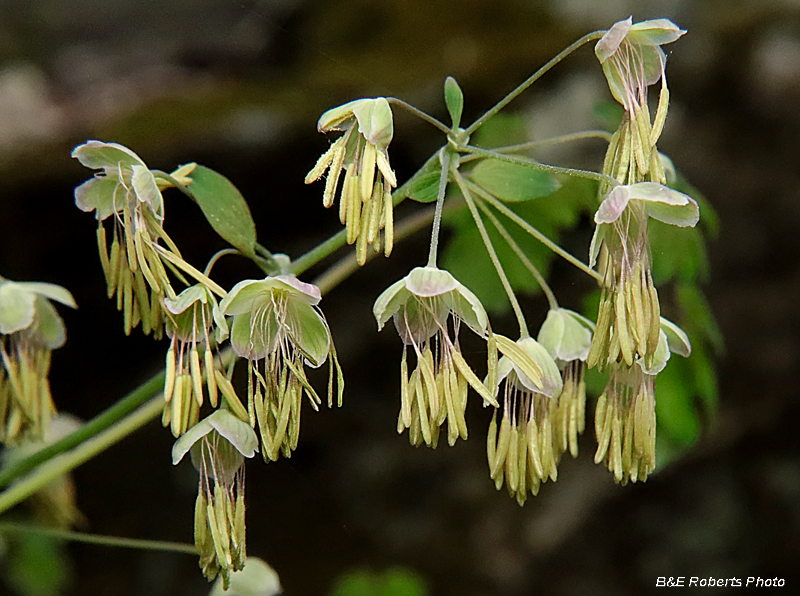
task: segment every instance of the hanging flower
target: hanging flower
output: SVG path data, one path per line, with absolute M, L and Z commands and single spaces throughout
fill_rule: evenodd
M 666 57 L 660 46 L 674 41 L 686 33 L 669 20 L 661 19 L 632 24 L 632 18 L 615 23 L 596 44 L 595 53 L 601 64 L 612 94 L 624 107 L 626 112 L 620 127 L 612 138 L 606 157 L 604 173 L 624 183 L 633 183 L 645 180 L 644 175 L 648 175 L 651 181 L 664 183 L 664 172 L 656 148 L 667 114 L 669 95 L 665 74 Z M 660 80 L 662 84 L 657 111 L 652 123 L 647 102 L 648 88 Z M 601 188 L 601 192 L 606 192 L 608 188 Z
M 672 351 L 687 358 L 691 351 L 691 345 L 687 336 L 679 327 L 662 318 L 660 324 L 658 347 L 653 362 L 649 367 L 640 357 L 632 367 L 622 362 L 611 365 L 609 382 L 597 402 L 595 413 L 595 429 L 598 445 L 594 463 L 603 462 L 614 475 L 615 481 L 624 485 L 630 482 L 644 481 L 655 468 L 656 415 L 655 410 L 655 377 L 666 365 Z
M 497 381 L 493 391 L 498 392 L 500 384 L 504 384 L 503 401 L 503 414 L 498 433 L 496 408 L 491 421 L 487 438 L 487 454 L 491 476 L 498 490 L 505 484 L 510 496 L 516 497 L 519 504 L 523 506 L 529 490 L 536 495 L 542 482 L 549 478 L 556 481 L 559 454 L 555 451 L 556 439 L 553 435 L 553 417 L 563 385 L 557 365 L 544 347 L 532 338 L 526 337 L 515 342 L 502 336 L 496 336 L 498 350 L 505 355 L 499 360 Z
M 76 309 L 73 297 L 66 289 L 53 284 L 33 282 L 13 282 L 0 277 L 0 355 L 2 362 L 0 369 L 0 441 L 7 444 L 29 440 L 43 440 L 50 419 L 57 412 L 51 396 L 48 378 L 51 352 L 64 344 L 66 339 L 64 323 L 50 302 L 51 299 Z
M 599 273 L 603 276 L 597 326 L 587 364 L 602 370 L 614 363 L 623 363 L 630 368 L 636 359 L 642 358 L 647 366 L 651 366 L 659 338 L 660 305 L 651 273 L 651 259 L 647 230 L 648 216 L 678 227 L 693 227 L 699 221 L 699 210 L 696 201 L 687 195 L 653 182 L 643 182 L 638 184 L 617 186 L 605 197 L 594 217 L 597 225 L 590 249 L 590 265 L 594 266 L 599 251 L 600 259 Z
M 159 181 L 136 154 L 121 145 L 96 141 L 89 141 L 73 150 L 72 155 L 84 166 L 102 171 L 75 189 L 75 203 L 84 212 L 94 211 L 98 222 L 97 238 L 100 256 L 107 284 L 109 298 L 117 295 L 117 308 L 124 313 L 124 328 L 126 335 L 141 322 L 145 335 L 152 331 L 157 339 L 161 336 L 164 317 L 163 306 L 164 296 L 174 300 L 176 296 L 164 267 L 171 268 L 182 281 L 182 276 L 174 268 L 174 263 L 184 263 L 179 250 L 163 229 L 164 206 L 161 188 L 167 186 L 163 181 Z M 113 238 L 109 252 L 103 221 L 113 216 Z M 195 165 L 191 165 L 173 172 L 173 177 L 188 183 L 185 177 Z
M 346 226 L 348 244 L 356 243 L 356 253 L 359 264 L 365 264 L 368 245 L 372 245 L 377 253 L 380 249 L 379 230 L 385 230 L 384 252 L 387 257 L 391 254 L 393 242 L 393 218 L 392 189 L 397 186 L 396 177 L 389 163 L 387 148 L 393 138 L 393 121 L 391 108 L 385 98 L 356 100 L 325 112 L 317 123 L 319 132 L 341 131 L 345 133 L 335 141 L 304 179 L 306 184 L 312 183 L 328 172 L 323 198 L 325 208 L 332 207 L 341 171 L 345 171 L 339 206 L 340 222 Z
M 334 366 L 337 372 L 338 402 L 341 406 L 343 391 L 343 378 L 326 320 L 317 306 L 321 298 L 319 289 L 314 285 L 302 282 L 289 275 L 281 275 L 258 280 L 246 280 L 236 284 L 219 305 L 223 314 L 234 317 L 230 335 L 231 343 L 236 354 L 248 360 L 248 416 L 252 427 L 258 426 L 263 445 L 262 453 L 265 459 L 276 460 L 279 454 L 289 457 L 298 443 L 302 397 L 305 392 L 316 411 L 321 399 L 306 378 L 305 364 L 317 369 L 331 357 L 328 391 L 328 406 L 332 407 L 334 386 Z
M 461 321 L 481 337 L 487 336 L 488 322 L 486 312 L 474 294 L 454 278 L 449 272 L 432 267 L 417 267 L 382 293 L 374 304 L 373 312 L 380 330 L 391 317 L 404 344 L 401 365 L 401 406 L 397 428 L 399 433 L 408 428 L 410 441 L 415 447 L 423 443 L 435 448 L 438 443 L 440 425 L 448 421 L 448 442 L 452 446 L 459 437 L 467 439 L 465 415 L 468 386 L 472 386 L 487 402 L 496 406 L 497 402 L 492 394 L 473 372 L 461 354 L 458 338 Z M 416 355 L 417 367 L 408 376 L 407 347 L 412 347 Z
M 585 425 L 586 392 L 584 378 L 587 357 L 591 346 L 594 323 L 569 309 L 557 308 L 549 311 L 547 317 L 540 330 L 538 340 L 548 351 L 562 371 L 563 389 L 557 400 L 553 420 L 553 434 L 557 460 L 568 448 L 573 458 L 578 456 L 578 435 L 583 433 Z
M 181 292 L 175 300 L 165 299 L 167 335 L 172 339 L 167 353 L 164 397 L 166 402 L 162 419 L 164 426 L 170 425 L 174 436 L 178 437 L 199 420 L 199 410 L 204 400 L 204 378 L 211 407 L 217 408 L 218 394 L 213 348 L 228 337 L 228 326 L 213 294 L 203 284 L 196 284 Z
M 190 429 L 175 442 L 172 452 L 173 464 L 177 465 L 190 450 L 192 462 L 200 475 L 198 494 L 195 509 L 195 542 L 204 576 L 210 581 L 220 573 L 225 590 L 229 586 L 231 572 L 242 570 L 246 557 L 246 543 L 244 485 L 244 457 L 252 458 L 258 449 L 258 439 L 249 425 L 224 409 L 219 409 Z

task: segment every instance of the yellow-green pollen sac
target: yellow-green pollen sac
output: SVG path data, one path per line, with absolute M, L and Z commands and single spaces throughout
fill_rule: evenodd
M 656 427 L 655 400 L 655 375 L 647 375 L 638 364 L 631 367 L 621 364 L 611 367 L 609 382 L 597 402 L 595 413 L 595 429 L 598 445 L 594 463 L 603 462 L 614 475 L 615 481 L 624 485 L 630 482 L 644 481 L 655 468 L 655 449 Z
M 499 360 L 497 384 L 503 383 L 503 415 L 498 429 L 496 408 L 487 435 L 487 456 L 491 476 L 498 490 L 505 484 L 510 496 L 515 497 L 520 506 L 525 503 L 529 491 L 536 496 L 541 484 L 549 478 L 555 482 L 557 478 L 557 466 L 560 455 L 557 449 L 558 438 L 554 436 L 553 419 L 557 411 L 558 399 L 562 389 L 562 382 L 556 365 L 544 347 L 530 337 L 515 342 L 497 335 L 498 348 L 505 356 Z
M 343 135 L 336 140 L 307 175 L 305 179 L 306 185 L 314 182 L 328 172 L 323 198 L 323 205 L 327 208 L 333 205 L 341 173 L 345 172 L 340 196 L 339 215 L 341 223 L 346 226 L 348 244 L 356 244 L 357 262 L 362 265 L 366 262 L 368 246 L 372 246 L 375 252 L 379 252 L 381 247 L 380 231 L 384 229 L 384 254 L 389 257 L 393 244 L 393 216 L 392 189 L 397 186 L 396 176 L 389 163 L 387 148 L 393 137 L 393 122 L 391 108 L 385 98 L 357 100 L 326 112 L 319 120 L 318 127 L 319 132 L 344 131 Z
M 204 393 L 213 409 L 219 405 L 219 392 L 217 378 L 221 373 L 217 370 L 213 349 L 228 336 L 227 325 L 212 294 L 200 284 L 185 289 L 174 301 L 166 299 L 166 330 L 172 341 L 167 352 L 164 394 L 165 404 L 162 416 L 162 424 L 169 427 L 175 437 L 179 437 L 198 422 L 200 410 L 204 402 Z
M 51 395 L 48 377 L 52 350 L 61 347 L 66 340 L 64 323 L 49 300 L 54 300 L 76 309 L 75 301 L 67 290 L 52 284 L 33 282 L 13 282 L 0 277 L 0 442 L 10 445 L 28 441 L 40 441 L 45 438 L 49 421 L 56 411 Z
M 334 399 L 334 387 L 338 385 L 337 402 L 341 407 L 344 382 L 327 323 L 317 305 L 320 299 L 319 289 L 290 276 L 277 276 L 259 280 L 247 280 L 236 285 L 220 305 L 223 312 L 234 317 L 231 333 L 231 343 L 238 356 L 248 359 L 248 390 L 246 414 L 251 426 L 258 429 L 263 446 L 262 453 L 265 461 L 275 461 L 281 455 L 289 457 L 298 444 L 303 396 L 307 395 L 313 409 L 317 411 L 322 400 L 308 380 L 305 371 L 305 366 L 319 367 L 329 358 L 328 406 L 332 407 Z
M 454 445 L 458 438 L 466 439 L 468 435 L 465 417 L 468 389 L 471 385 L 487 403 L 497 406 L 494 396 L 474 373 L 461 354 L 458 338 L 461 322 L 483 337 L 488 331 L 488 323 L 485 311 L 475 296 L 447 272 L 433 267 L 417 267 L 405 278 L 390 286 L 376 301 L 373 311 L 380 330 L 391 317 L 404 344 L 401 365 L 401 406 L 397 424 L 398 434 L 408 429 L 410 444 L 418 446 L 423 443 L 434 448 L 438 445 L 440 428 L 447 421 L 448 444 Z M 409 376 L 407 354 L 410 346 L 416 355 L 416 366 Z M 494 353 L 494 368 L 496 368 L 496 350 L 490 349 L 490 370 Z

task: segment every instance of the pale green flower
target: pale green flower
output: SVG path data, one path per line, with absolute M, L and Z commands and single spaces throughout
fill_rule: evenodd
M 48 377 L 51 351 L 62 346 L 66 339 L 64 323 L 49 300 L 76 308 L 73 297 L 66 289 L 53 284 L 33 282 L 13 282 L 0 277 L 0 355 L 2 362 L 0 369 L 0 442 L 11 443 L 27 440 L 42 440 L 46 433 L 47 425 L 56 411 L 51 395 Z
M 652 363 L 648 366 L 641 357 L 630 367 L 623 362 L 615 363 L 609 367 L 609 381 L 604 391 L 598 399 L 595 412 L 595 428 L 598 444 L 594 463 L 603 462 L 614 475 L 615 481 L 624 484 L 645 480 L 655 470 L 655 441 L 656 433 L 655 388 L 656 375 L 665 367 L 672 351 L 686 357 L 691 353 L 691 345 L 687 335 L 676 325 L 662 318 L 660 324 L 658 347 Z
M 619 362 L 631 367 L 637 358 L 642 358 L 649 367 L 658 345 L 660 324 L 660 306 L 656 289 L 652 279 L 650 250 L 647 232 L 648 217 L 679 227 L 693 227 L 699 221 L 699 210 L 695 199 L 655 182 L 642 182 L 630 185 L 620 185 L 611 190 L 600 205 L 595 215 L 596 228 L 590 249 L 590 265 L 594 265 L 599 251 L 601 256 L 598 270 L 604 278 L 596 329 L 587 365 L 604 370 L 606 366 Z
M 264 447 L 262 452 L 265 459 L 276 460 L 280 452 L 287 458 L 296 447 L 299 436 L 300 414 L 303 393 L 308 396 L 312 406 L 316 410 L 322 401 L 306 378 L 305 364 L 317 369 L 331 357 L 328 391 L 328 405 L 332 407 L 334 387 L 338 383 L 338 402 L 341 406 L 343 390 L 343 378 L 327 323 L 317 305 L 321 298 L 319 289 L 314 285 L 302 282 L 289 275 L 281 275 L 258 280 L 246 280 L 237 284 L 220 303 L 222 314 L 234 317 L 229 339 L 236 354 L 248 360 L 248 413 L 251 426 L 258 426 Z M 334 367 L 338 373 L 334 383 Z
M 505 355 L 499 360 L 497 379 L 493 390 L 496 394 L 503 384 L 503 417 L 498 431 L 496 408 L 487 435 L 487 454 L 491 476 L 498 490 L 505 483 L 510 495 L 515 497 L 520 505 L 524 504 L 528 491 L 537 494 L 541 483 L 549 478 L 555 481 L 557 477 L 558 454 L 554 447 L 552 417 L 563 387 L 561 376 L 557 366 L 545 347 L 531 337 L 525 337 L 515 342 L 498 334 L 496 338 L 498 350 Z
M 170 425 L 174 436 L 179 436 L 198 421 L 200 408 L 204 401 L 204 379 L 211 407 L 218 407 L 217 371 L 214 361 L 213 349 L 228 337 L 228 326 L 214 295 L 203 284 L 196 284 L 181 292 L 175 300 L 164 299 L 167 335 L 172 339 L 167 353 L 164 397 L 166 402 L 162 419 L 164 426 Z
M 195 510 L 195 544 L 200 557 L 200 566 L 209 581 L 221 574 L 224 588 L 228 587 L 232 572 L 242 570 L 246 557 L 246 542 L 244 484 L 244 459 L 253 457 L 258 448 L 258 439 L 249 425 L 224 409 L 219 409 L 190 429 L 175 442 L 172 452 L 173 464 L 177 465 L 187 453 L 191 452 L 192 463 L 200 474 L 199 487 Z
M 561 369 L 564 387 L 553 413 L 553 429 L 554 445 L 557 460 L 568 448 L 573 458 L 578 456 L 578 435 L 583 433 L 585 425 L 586 392 L 584 378 L 586 366 L 585 362 L 588 356 L 592 341 L 593 323 L 579 314 L 564 308 L 551 309 L 539 332 L 538 341 L 545 347 Z
M 127 334 L 140 323 L 145 334 L 152 332 L 157 339 L 161 337 L 164 318 L 163 301 L 165 297 L 175 300 L 176 296 L 166 270 L 184 262 L 179 250 L 163 229 L 164 215 L 164 203 L 161 191 L 165 184 L 154 176 L 138 155 L 121 145 L 93 140 L 76 147 L 71 154 L 84 166 L 101 171 L 75 189 L 75 203 L 84 212 L 94 211 L 98 221 L 97 238 L 100 257 L 106 279 L 109 298 L 117 295 L 117 308 L 124 313 L 124 329 Z M 112 217 L 113 237 L 109 251 L 104 221 Z M 178 178 L 187 173 L 187 167 L 176 172 Z
M 477 377 L 461 355 L 457 334 L 462 322 L 483 338 L 488 334 L 488 320 L 485 310 L 475 295 L 446 271 L 431 267 L 418 267 L 384 291 L 374 304 L 373 312 L 380 330 L 391 317 L 404 345 L 401 366 L 401 407 L 397 428 L 400 433 L 408 427 L 411 444 L 418 445 L 424 442 L 434 448 L 438 443 L 439 427 L 448 421 L 448 442 L 452 446 L 458 438 L 467 439 L 465 415 L 468 386 L 472 386 L 486 402 L 497 405 L 493 395 Z M 409 377 L 406 353 L 409 345 L 417 355 L 417 366 Z
M 310 184 L 328 172 L 323 198 L 323 206 L 332 207 L 341 172 L 346 171 L 341 191 L 339 212 L 341 223 L 346 226 L 348 244 L 356 243 L 357 260 L 361 265 L 365 264 L 368 245 L 372 245 L 376 252 L 380 250 L 380 231 L 385 229 L 384 250 L 386 257 L 391 253 L 393 242 L 393 218 L 392 189 L 397 186 L 396 176 L 390 165 L 387 150 L 393 136 L 393 120 L 391 108 L 385 98 L 356 100 L 325 112 L 317 123 L 319 132 L 341 131 L 345 133 L 335 141 L 306 177 L 305 183 Z

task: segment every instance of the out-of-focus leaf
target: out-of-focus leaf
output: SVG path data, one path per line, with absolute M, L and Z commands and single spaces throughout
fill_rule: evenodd
M 599 120 L 604 129 L 613 132 L 617 130 L 624 114 L 624 107 L 615 101 L 604 101 L 596 103 L 593 110 L 595 117 Z
M 656 285 L 661 285 L 673 279 L 685 281 L 707 280 L 709 271 L 708 260 L 705 245 L 700 231 L 696 228 L 679 228 L 650 218 L 648 230 L 653 258 L 652 274 Z M 701 212 L 701 222 L 703 216 Z
M 717 353 L 721 353 L 724 349 L 724 339 L 706 299 L 696 285 L 684 283 L 677 286 L 678 302 L 685 314 L 684 327 L 688 334 L 700 336 L 701 341 L 707 341 Z
M 26 534 L 14 539 L 11 543 L 11 548 L 7 563 L 7 581 L 18 594 L 26 596 L 57 596 L 63 592 L 70 582 L 71 570 L 70 563 L 64 552 L 62 543 L 48 536 L 36 534 Z
M 454 232 L 442 256 L 442 267 L 448 270 L 462 283 L 473 291 L 488 310 L 497 313 L 509 308 L 509 304 L 501 283 L 484 246 L 477 228 L 468 210 L 463 209 L 447 215 L 445 222 Z M 590 212 L 596 203 L 596 183 L 582 179 L 567 179 L 561 188 L 548 196 L 526 202 L 513 204 L 510 208 L 554 241 L 558 241 L 559 232 L 575 226 L 581 214 Z M 525 266 L 489 221 L 484 218 L 493 245 L 515 291 L 526 293 L 539 291 L 538 285 Z M 551 251 L 501 214 L 496 215 L 535 266 L 546 276 L 554 256 Z
M 390 569 L 382 573 L 376 573 L 366 570 L 359 570 L 348 572 L 337 581 L 330 596 L 427 596 L 429 592 L 425 583 L 419 575 L 410 570 L 398 567 Z
M 520 144 L 528 141 L 527 125 L 522 115 L 514 114 L 498 113 L 485 122 L 473 135 L 473 144 L 483 148 L 493 148 Z
M 489 158 L 480 161 L 471 173 L 471 177 L 476 183 L 501 200 L 508 202 L 521 202 L 549 195 L 558 189 L 560 185 L 557 179 L 551 174 L 531 168 L 521 164 L 511 163 Z
M 255 255 L 256 229 L 248 205 L 238 189 L 224 176 L 206 167 L 198 165 L 191 174 L 192 183 L 189 188 L 211 226 L 221 237 L 247 256 Z
M 690 446 L 695 442 L 699 428 L 699 420 L 693 404 L 693 397 L 695 393 L 692 380 L 692 368 L 687 359 L 679 358 L 672 358 L 665 369 L 658 376 L 656 384 L 656 411 L 658 426 L 658 432 L 666 433 L 671 440 L 683 446 Z

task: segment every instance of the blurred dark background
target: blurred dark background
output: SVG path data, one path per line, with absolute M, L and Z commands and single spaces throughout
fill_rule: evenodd
M 800 343 L 800 4 L 786 0 L 537 0 L 391 2 L 298 0 L 72 0 L 1 0 L 0 5 L 0 274 L 11 279 L 55 282 L 71 289 L 81 308 L 64 314 L 70 341 L 53 357 L 52 388 L 59 409 L 91 419 L 160 368 L 166 347 L 136 333 L 124 338 L 120 317 L 107 298 L 96 251 L 94 219 L 75 208 L 71 190 L 90 174 L 68 155 L 73 146 L 91 138 L 127 144 L 156 169 L 196 160 L 223 173 L 238 185 L 250 203 L 263 245 L 296 257 L 338 229 L 337 215 L 321 208 L 321 185 L 305 187 L 301 180 L 328 143 L 314 128 L 322 111 L 359 96 L 396 95 L 444 119 L 440 88 L 446 75 L 456 76 L 466 95 L 465 122 L 469 122 L 574 39 L 633 14 L 635 21 L 666 16 L 690 32 L 669 49 L 670 115 L 660 148 L 719 211 L 721 234 L 710 246 L 712 278 L 706 289 L 728 347 L 719 364 L 719 412 L 706 420 L 697 447 L 638 486 L 618 487 L 603 467 L 592 464 L 593 438 L 588 428 L 579 459 L 563 459 L 557 484 L 548 484 L 522 508 L 494 488 L 486 470 L 484 434 L 489 412 L 472 405 L 468 412 L 472 438 L 451 448 L 415 449 L 395 433 L 400 345 L 392 330 L 377 335 L 370 305 L 381 290 L 424 260 L 428 244 L 424 233 L 398 245 L 391 260 L 375 260 L 323 300 L 348 381 L 344 409 L 305 414 L 299 449 L 289 461 L 247 464 L 248 551 L 274 565 L 289 596 L 327 595 L 336 578 L 355 567 L 380 570 L 399 565 L 416 571 L 435 595 L 634 594 L 654 592 L 657 576 L 782 577 L 789 586 L 800 583 L 800 403 L 797 386 Z M 170 466 L 171 435 L 155 422 L 75 471 L 77 498 L 89 532 L 191 543 L 196 474 L 190 465 Z M 71 585 L 63 594 L 87 596 L 201 595 L 209 590 L 191 556 L 68 544 Z M 598 126 L 591 107 L 610 96 L 589 46 L 537 83 L 514 107 L 527 112 L 533 138 Z M 201 264 L 223 245 L 186 198 L 167 196 L 168 229 L 190 260 Z M 433 128 L 397 112 L 391 156 L 400 181 L 411 174 L 441 142 Z M 230 257 L 217 266 L 223 286 L 259 271 Z M 576 276 L 560 265 L 555 271 L 555 287 L 568 293 Z M 546 303 L 539 297 L 525 303 L 535 325 L 544 317 Z M 513 329 L 512 321 L 499 318 L 496 327 Z M 9 589 L 0 566 L 0 594 Z

